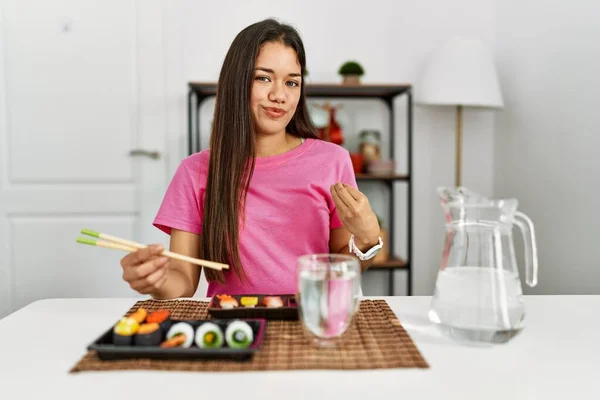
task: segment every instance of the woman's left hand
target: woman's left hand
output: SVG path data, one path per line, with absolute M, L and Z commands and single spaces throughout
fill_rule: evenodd
M 371 207 L 367 197 L 363 193 L 349 185 L 338 183 L 331 186 L 330 190 L 334 201 L 336 205 L 338 214 L 344 227 L 355 236 L 355 241 L 357 245 L 375 245 L 378 241 L 380 233 L 380 227 L 376 215 Z

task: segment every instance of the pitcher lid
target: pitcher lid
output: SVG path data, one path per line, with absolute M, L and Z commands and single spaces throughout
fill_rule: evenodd
M 506 209 L 507 211 L 512 210 L 512 211 L 516 210 L 518 203 L 517 199 L 513 198 L 505 199 L 493 199 L 462 186 L 453 188 L 441 186 L 437 187 L 437 191 L 443 204 L 448 207 L 497 207 Z

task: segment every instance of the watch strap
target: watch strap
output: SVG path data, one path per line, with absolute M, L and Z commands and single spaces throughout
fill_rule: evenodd
M 354 239 L 354 235 L 352 234 L 349 240 L 348 246 L 350 251 L 356 255 L 362 261 L 370 259 L 374 257 L 379 251 L 383 245 L 382 237 L 378 237 L 378 244 L 372 247 L 364 253 L 355 245 Z

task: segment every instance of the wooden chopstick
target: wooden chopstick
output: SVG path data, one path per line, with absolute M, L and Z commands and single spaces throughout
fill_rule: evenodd
M 93 245 L 100 247 L 108 248 L 132 252 L 138 249 L 146 248 L 147 246 L 142 244 L 110 235 L 86 229 L 82 229 L 80 233 L 103 240 L 96 240 L 85 238 L 77 238 L 78 243 Z M 160 254 L 167 257 L 218 270 L 228 269 L 230 265 L 221 263 L 194 258 L 180 254 L 165 250 Z
M 106 248 L 113 249 L 121 250 L 129 252 L 133 252 L 137 250 L 136 248 L 107 241 L 95 239 L 81 238 L 77 238 L 77 243 L 93 245 L 94 246 Z

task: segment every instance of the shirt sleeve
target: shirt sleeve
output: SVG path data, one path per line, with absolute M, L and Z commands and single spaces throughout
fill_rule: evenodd
M 347 151 L 344 151 L 342 156 L 339 162 L 340 166 L 336 182 L 341 182 L 358 189 L 356 178 L 350 155 Z M 335 206 L 335 202 L 332 201 L 332 207 L 330 215 L 330 225 L 331 229 L 341 228 L 342 224 L 337 211 L 337 207 Z
M 203 207 L 204 187 L 200 184 L 203 180 L 200 171 L 196 172 L 196 177 L 184 161 L 179 166 L 168 187 L 153 223 L 155 227 L 170 235 L 172 229 L 182 230 L 200 235 L 202 230 L 202 219 Z

